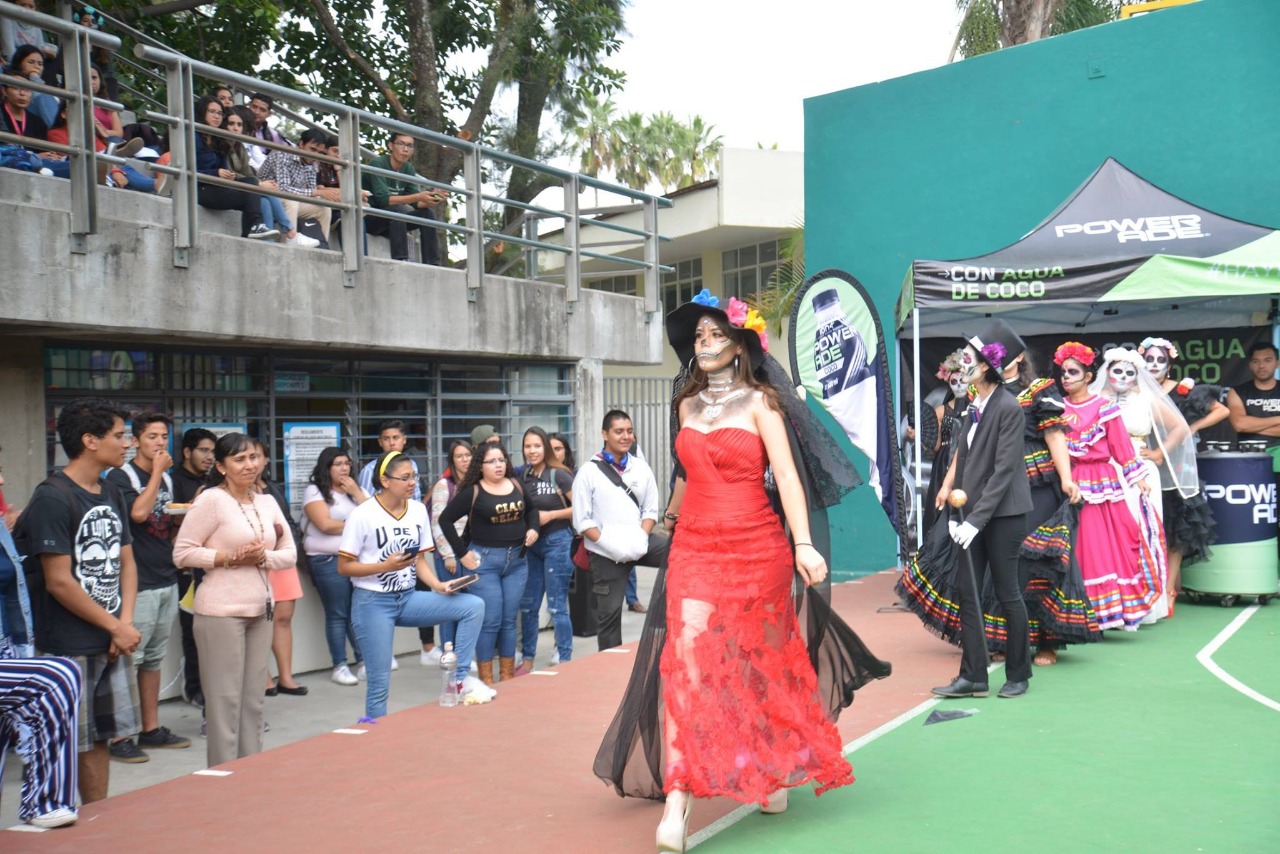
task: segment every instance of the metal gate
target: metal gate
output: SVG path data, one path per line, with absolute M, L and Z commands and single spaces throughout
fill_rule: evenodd
M 631 416 L 638 446 L 654 473 L 663 507 L 668 496 L 673 462 L 670 444 L 669 414 L 672 382 L 669 377 L 604 377 L 604 410 L 621 409 Z

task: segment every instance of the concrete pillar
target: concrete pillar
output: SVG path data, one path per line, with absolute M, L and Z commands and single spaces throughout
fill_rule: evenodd
M 25 507 L 35 486 L 45 478 L 48 458 L 45 422 L 45 394 L 43 360 L 43 338 L 8 335 L 0 352 L 0 434 L 0 459 L 4 467 L 6 501 L 19 507 Z
M 579 468 L 601 447 L 601 434 L 600 425 L 605 414 L 603 362 L 598 359 L 581 359 L 576 366 L 577 378 L 578 433 L 574 450 Z

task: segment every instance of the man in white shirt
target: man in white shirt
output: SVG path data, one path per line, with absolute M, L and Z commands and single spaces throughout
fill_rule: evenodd
M 602 427 L 603 449 L 579 469 L 573 484 L 573 526 L 584 538 L 589 553 L 597 611 L 598 649 L 605 650 L 621 645 L 621 616 L 627 577 L 637 564 L 656 567 L 665 566 L 669 541 L 663 532 L 654 530 L 659 518 L 657 485 L 651 470 L 645 462 L 630 454 L 634 441 L 633 421 L 624 411 L 612 410 L 605 415 Z
M 378 441 L 382 452 L 399 451 L 403 453 L 407 443 L 406 426 L 403 421 L 396 419 L 381 422 Z M 373 497 L 378 490 L 374 487 L 373 476 L 373 468 L 376 462 L 376 458 L 367 463 L 360 472 L 357 479 L 358 484 L 367 496 Z M 411 459 L 415 480 L 413 499 L 419 502 L 422 498 L 421 485 L 417 480 L 419 475 L 417 462 Z

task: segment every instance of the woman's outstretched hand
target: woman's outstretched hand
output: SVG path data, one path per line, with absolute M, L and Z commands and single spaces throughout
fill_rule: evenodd
M 820 553 L 811 545 L 802 543 L 796 546 L 796 568 L 805 580 L 806 584 L 810 586 L 820 583 L 826 579 L 828 572 L 826 562 Z

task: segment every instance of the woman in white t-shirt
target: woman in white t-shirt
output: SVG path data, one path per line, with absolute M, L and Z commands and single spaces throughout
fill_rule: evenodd
M 375 498 L 357 507 L 347 519 L 338 556 L 338 572 L 352 579 L 352 623 L 367 669 L 366 717 L 373 720 L 386 714 L 395 627 L 418 627 L 452 621 L 457 623 L 455 646 L 458 661 L 456 675 L 461 694 L 472 694 L 483 703 L 491 700 L 496 693 L 468 673 L 484 613 L 484 601 L 468 593 L 453 593 L 453 585 L 440 582 L 425 556 L 433 549 L 426 507 L 411 497 L 417 481 L 411 460 L 397 451 L 386 452 L 375 460 L 374 482 L 381 487 Z M 431 590 L 415 590 L 415 579 L 421 578 Z
M 353 686 L 359 683 L 347 661 L 346 642 L 350 640 L 357 673 L 363 661 L 350 620 L 352 589 L 351 580 L 338 573 L 338 554 L 346 521 L 357 507 L 369 498 L 351 475 L 352 461 L 348 453 L 340 447 L 329 447 L 321 452 L 303 496 L 303 509 L 306 516 L 304 547 L 312 580 L 320 597 L 325 616 L 325 633 L 333 665 L 331 680 L 340 685 Z

